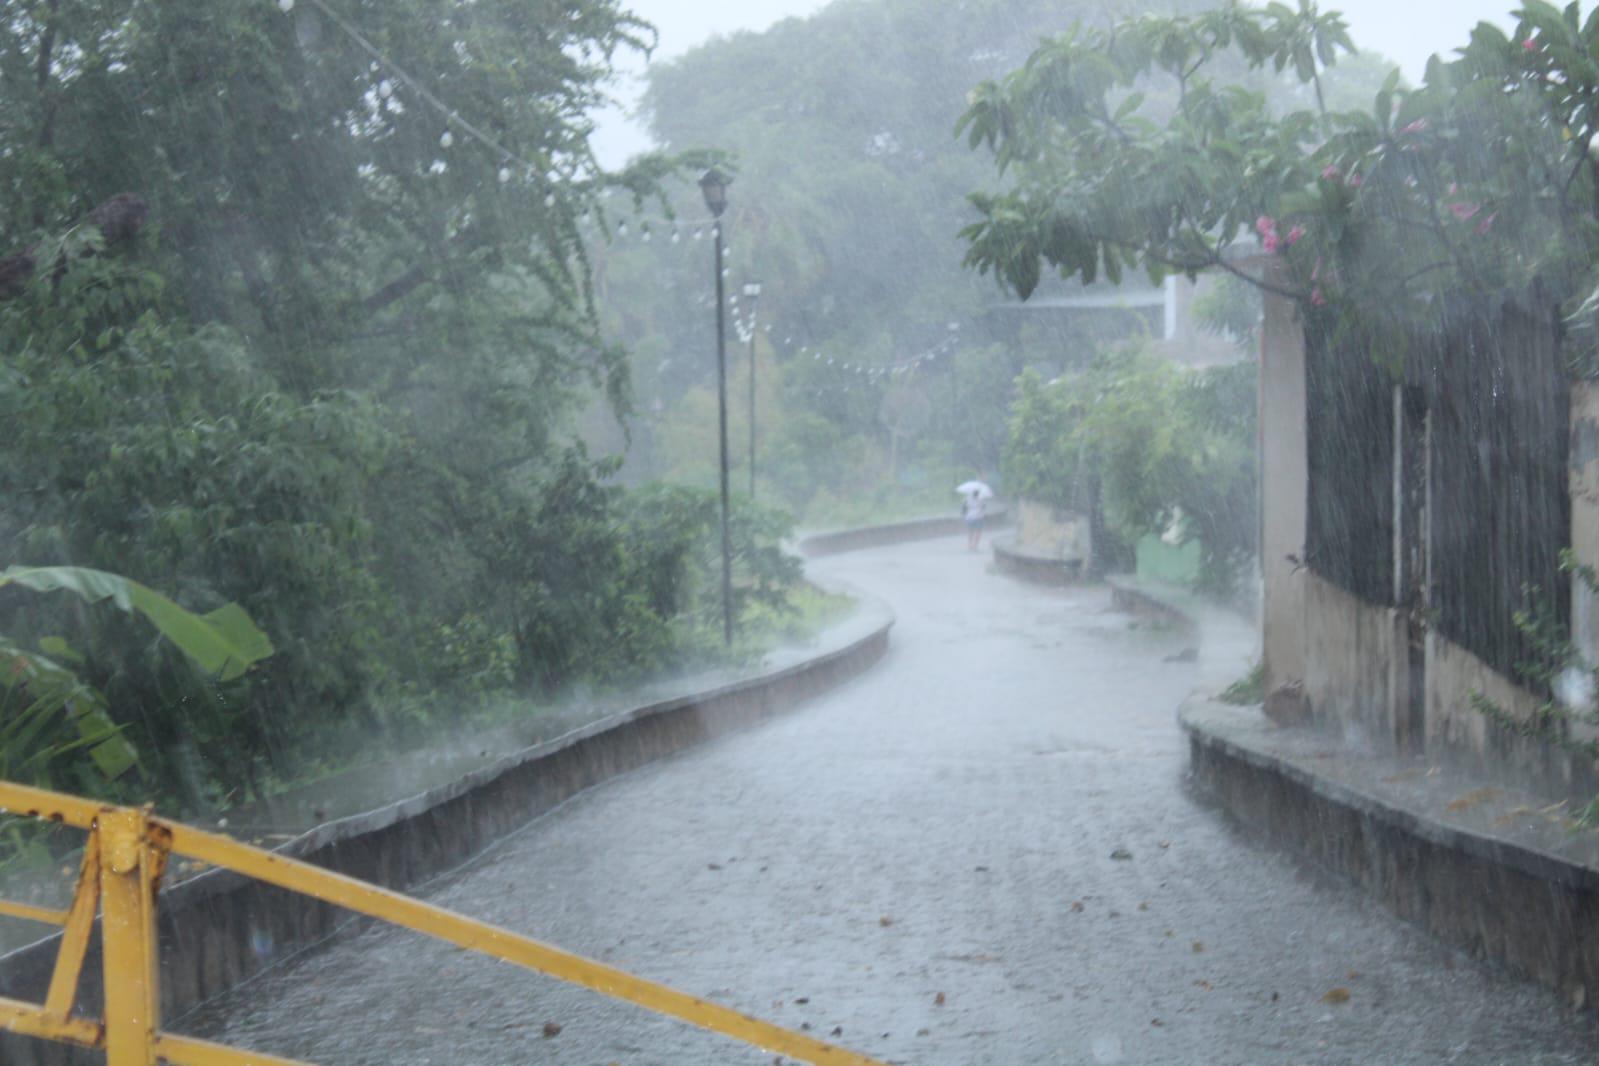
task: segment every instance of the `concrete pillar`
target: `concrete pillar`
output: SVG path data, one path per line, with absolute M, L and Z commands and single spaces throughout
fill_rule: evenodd
M 1263 650 L 1265 690 L 1269 693 L 1283 685 L 1301 681 L 1305 675 L 1305 651 L 1303 642 L 1304 576 L 1297 561 L 1303 555 L 1306 536 L 1308 468 L 1306 429 L 1306 378 L 1304 333 L 1295 301 L 1269 292 L 1265 293 L 1259 392 L 1261 555 L 1263 590 Z

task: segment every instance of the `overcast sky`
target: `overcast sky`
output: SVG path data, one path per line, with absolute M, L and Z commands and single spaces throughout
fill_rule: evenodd
M 1411 82 L 1419 81 L 1429 54 L 1447 52 L 1466 42 L 1472 25 L 1487 18 L 1508 26 L 1513 22 L 1508 13 L 1520 4 L 1515 0 L 1323 0 L 1323 8 L 1343 10 L 1358 46 L 1380 52 L 1398 62 Z M 824 0 L 740 0 L 736 3 L 699 0 L 633 0 L 626 6 L 657 26 L 661 37 L 656 59 L 670 59 L 717 35 L 743 30 L 761 30 L 787 16 L 808 14 L 825 6 Z M 628 119 L 624 108 L 613 108 L 601 114 L 594 144 L 604 164 L 615 167 L 651 144 L 642 128 Z M 632 63 L 612 91 L 631 109 L 642 87 L 643 63 Z

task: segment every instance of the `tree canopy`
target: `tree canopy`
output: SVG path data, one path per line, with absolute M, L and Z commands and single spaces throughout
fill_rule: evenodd
M 491 0 L 443 6 L 418 0 L 9 0 L 0 10 L 0 400 L 0 539 L 7 564 L 80 564 L 120 572 L 202 613 L 236 602 L 269 634 L 277 653 L 237 679 L 207 676 L 115 615 L 95 614 L 80 644 L 89 676 L 140 750 L 152 754 L 148 780 L 212 803 L 412 732 L 491 689 L 543 694 L 583 680 L 621 681 L 716 651 L 699 589 L 715 511 L 696 493 L 657 508 L 634 505 L 575 440 L 574 417 L 595 396 L 625 414 L 629 395 L 626 359 L 600 330 L 583 215 L 606 219 L 617 195 L 640 203 L 700 160 L 649 155 L 619 173 L 602 170 L 589 150 L 590 119 L 618 49 L 650 47 L 653 31 L 614 0 Z M 752 603 L 793 575 L 768 549 L 780 530 L 769 516 L 748 515 L 738 523 L 742 597 Z M 0 631 L 33 641 L 69 629 L 66 604 L 27 602 L 0 592 Z
M 1334 306 L 1348 319 L 1412 326 L 1450 292 L 1498 300 L 1538 282 L 1558 301 L 1586 294 L 1599 226 L 1599 176 L 1590 144 L 1598 131 L 1599 70 L 1590 56 L 1599 44 L 1599 16 L 1532 0 L 1519 9 L 1515 34 L 1481 23 L 1455 59 L 1432 58 L 1422 87 L 1406 88 L 1394 73 L 1361 109 L 1338 109 L 1323 90 L 1324 71 L 1352 46 L 1341 17 L 1304 0 L 1295 9 L 1276 2 L 1258 10 L 1234 2 L 1204 15 L 1127 20 L 1109 29 L 1083 28 L 1046 42 L 1006 79 L 979 85 L 961 124 L 971 146 L 986 148 L 1008 181 L 1003 193 L 973 192 L 980 220 L 966 230 L 968 264 L 1026 295 L 1048 269 L 1088 279 L 1140 267 L 1152 276 L 1227 267 L 1240 249 L 1264 252 L 1283 267 L 1265 283 L 1312 306 Z M 1313 90 L 1311 105 L 1277 115 L 1262 95 L 1218 76 L 1218 63 L 1230 55 L 1253 69 L 1285 69 Z

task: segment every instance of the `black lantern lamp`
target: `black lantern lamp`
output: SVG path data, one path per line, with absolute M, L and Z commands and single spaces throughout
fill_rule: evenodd
M 719 219 L 725 210 L 727 202 L 727 187 L 733 180 L 714 166 L 703 174 L 699 181 L 705 204 L 713 216 Z

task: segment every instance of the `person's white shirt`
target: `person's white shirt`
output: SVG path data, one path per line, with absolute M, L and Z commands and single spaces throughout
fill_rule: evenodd
M 980 493 L 974 492 L 968 497 L 965 512 L 965 516 L 970 519 L 979 519 L 985 517 L 986 511 L 986 501 Z

